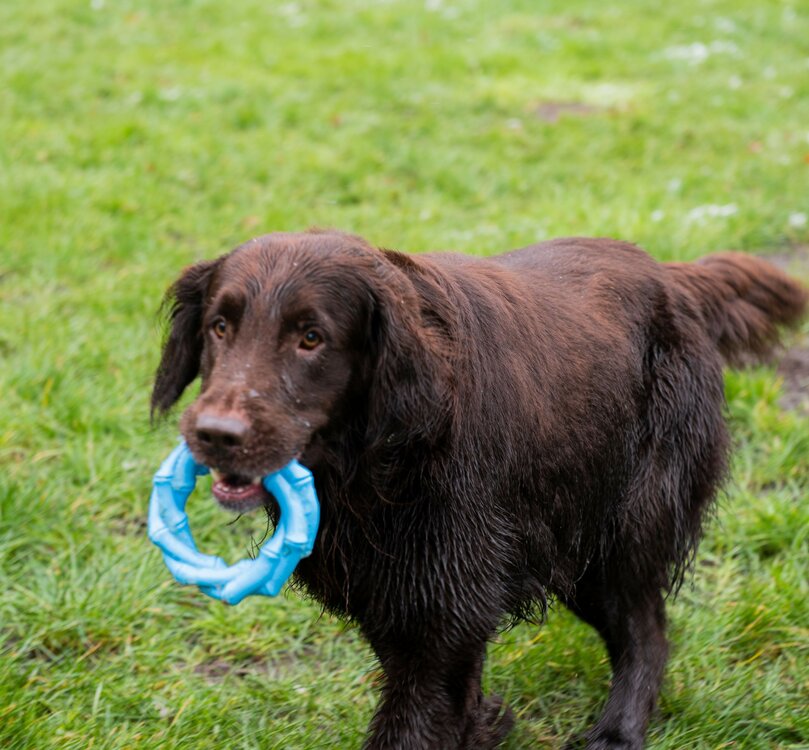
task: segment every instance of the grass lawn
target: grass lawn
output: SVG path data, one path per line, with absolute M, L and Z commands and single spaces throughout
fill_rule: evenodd
M 150 429 L 147 402 L 161 334 L 155 314 L 163 291 L 182 266 L 266 231 L 330 225 L 362 234 L 376 244 L 411 251 L 442 248 L 484 254 L 563 234 L 611 235 L 640 243 L 661 259 L 690 259 L 719 248 L 798 255 L 809 240 L 809 18 L 799 0 L 689 0 L 662 4 L 637 0 L 500 0 L 217 2 L 213 0 L 3 0 L 0 9 L 0 585 L 0 740 L 2 748 L 358 748 L 375 702 L 376 667 L 358 635 L 295 594 L 224 607 L 172 582 L 143 530 L 151 475 L 175 441 L 175 421 Z M 693 578 L 670 608 L 672 655 L 649 748 L 809 748 L 809 417 L 781 408 L 782 383 L 773 369 L 761 368 L 726 377 L 736 451 L 732 479 L 700 551 Z M 523 625 L 503 634 L 491 648 L 485 685 L 507 697 L 520 718 L 506 749 L 554 748 L 593 719 L 606 694 L 610 670 L 596 634 L 556 609 L 543 629 Z M 238 558 L 263 530 L 261 518 L 231 520 L 201 495 L 190 509 L 205 548 Z

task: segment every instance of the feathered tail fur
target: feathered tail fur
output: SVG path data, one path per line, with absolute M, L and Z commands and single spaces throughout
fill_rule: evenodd
M 724 252 L 707 256 L 694 263 L 671 263 L 666 265 L 676 277 L 679 285 L 694 298 L 708 331 L 716 342 L 721 353 L 729 364 L 744 364 L 752 358 L 764 359 L 779 340 L 779 326 L 791 327 L 798 324 L 806 312 L 809 295 L 806 288 L 771 264 L 757 257 L 742 253 Z

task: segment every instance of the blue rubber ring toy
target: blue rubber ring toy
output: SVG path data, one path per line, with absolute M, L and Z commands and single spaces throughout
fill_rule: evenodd
M 186 443 L 182 440 L 161 466 L 154 477 L 148 516 L 148 534 L 151 541 L 162 551 L 165 564 L 179 583 L 197 585 L 205 594 L 230 604 L 236 604 L 249 595 L 276 596 L 291 575 L 299 561 L 312 553 L 319 523 L 319 505 L 311 472 L 294 460 L 278 471 L 263 478 L 262 484 L 276 499 L 280 508 L 280 518 L 273 536 L 261 546 L 255 559 L 247 558 L 228 566 L 222 558 L 201 553 L 197 550 L 184 507 L 195 486 L 197 477 L 209 473 L 209 469 L 195 461 Z

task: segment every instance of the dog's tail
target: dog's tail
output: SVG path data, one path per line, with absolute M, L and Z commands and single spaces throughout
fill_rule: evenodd
M 667 268 L 675 277 L 677 285 L 694 299 L 708 332 L 716 342 L 721 353 L 729 364 L 749 363 L 750 358 L 764 359 L 779 339 L 779 326 L 796 326 L 806 312 L 809 293 L 805 287 L 766 261 L 743 253 L 726 252 L 709 255 L 694 263 L 667 263 Z

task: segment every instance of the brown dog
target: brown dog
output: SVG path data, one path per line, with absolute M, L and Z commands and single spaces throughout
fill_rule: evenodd
M 297 457 L 314 472 L 323 513 L 314 553 L 297 567 L 297 580 L 330 610 L 356 620 L 379 658 L 386 680 L 366 747 L 445 750 L 494 748 L 511 727 L 511 713 L 496 696 L 484 698 L 479 681 L 487 642 L 506 619 L 542 614 L 551 595 L 597 629 L 607 646 L 615 675 L 604 713 L 587 735 L 587 748 L 641 748 L 666 661 L 664 593 L 677 586 L 696 547 L 704 515 L 725 473 L 729 439 L 723 417 L 722 361 L 763 354 L 777 340 L 777 324 L 796 324 L 806 307 L 806 291 L 767 263 L 738 253 L 710 256 L 697 264 L 659 264 L 633 245 L 606 239 L 559 239 L 483 260 L 445 253 L 413 257 L 373 248 L 357 236 L 315 231 L 261 236 L 221 258 L 189 267 L 171 288 L 171 323 L 152 397 L 153 410 L 166 411 L 200 372 L 202 392 L 182 417 L 182 431 L 196 458 L 216 471 L 213 493 L 224 506 L 241 511 L 271 502 L 257 479 Z

